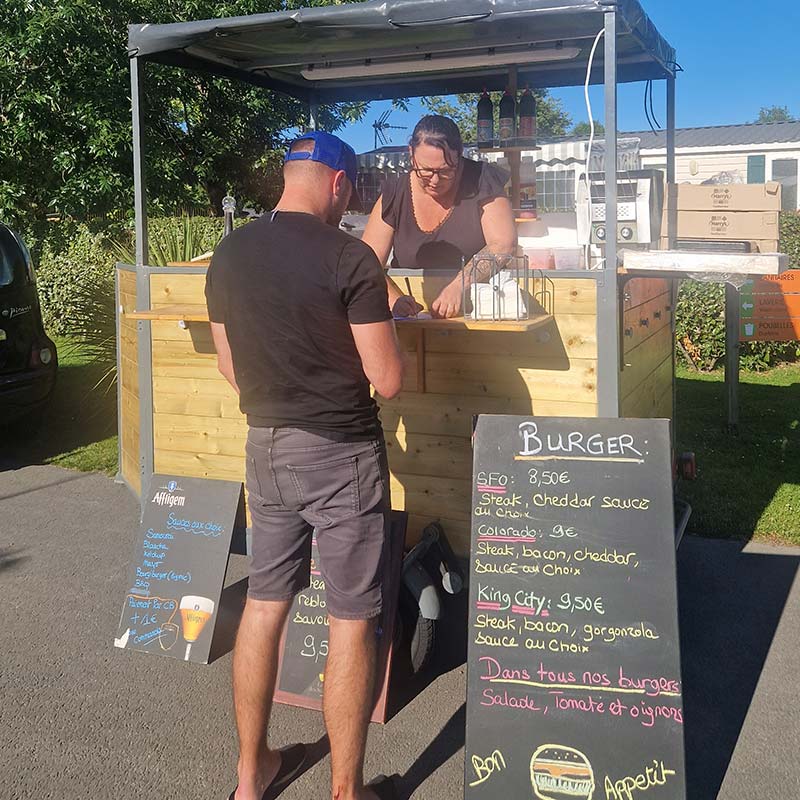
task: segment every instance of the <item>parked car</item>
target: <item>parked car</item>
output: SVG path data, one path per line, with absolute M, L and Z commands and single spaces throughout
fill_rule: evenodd
M 54 342 L 45 334 L 37 291 L 35 272 L 30 255 L 21 238 L 7 226 L 0 222 L 0 426 L 5 427 L 13 424 L 13 432 L 24 435 L 35 432 L 54 389 L 57 369 L 57 352 Z

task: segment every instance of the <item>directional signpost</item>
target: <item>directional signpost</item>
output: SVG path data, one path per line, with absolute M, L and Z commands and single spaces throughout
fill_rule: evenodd
M 740 334 L 740 341 L 789 341 L 800 340 L 800 270 L 793 270 L 778 276 L 770 276 L 757 279 L 749 279 L 740 291 L 740 309 L 741 313 Z

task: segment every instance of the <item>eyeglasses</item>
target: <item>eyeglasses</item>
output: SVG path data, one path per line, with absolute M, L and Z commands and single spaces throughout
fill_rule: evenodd
M 434 176 L 438 176 L 440 180 L 447 181 L 454 180 L 458 172 L 457 168 L 452 168 L 452 167 L 436 169 L 430 168 L 420 168 L 416 166 L 416 162 L 413 162 L 413 170 L 420 179 L 425 180 L 431 180 Z

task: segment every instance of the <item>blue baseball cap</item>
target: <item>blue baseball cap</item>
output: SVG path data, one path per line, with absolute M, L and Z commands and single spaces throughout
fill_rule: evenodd
M 311 160 L 324 164 L 334 170 L 345 172 L 356 195 L 357 169 L 356 155 L 352 147 L 335 135 L 322 131 L 310 131 L 296 138 L 291 144 L 285 156 L 285 162 L 300 160 Z M 290 152 L 296 143 L 308 140 L 314 141 L 314 151 L 304 151 Z

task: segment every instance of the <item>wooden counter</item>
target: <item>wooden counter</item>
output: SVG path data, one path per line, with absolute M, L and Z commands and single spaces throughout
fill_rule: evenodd
M 398 334 L 407 364 L 403 392 L 391 402 L 378 398 L 389 456 L 393 508 L 409 511 L 409 543 L 432 519 L 440 519 L 457 553 L 468 553 L 472 469 L 471 436 L 473 415 L 487 413 L 597 417 L 597 283 L 593 276 L 563 278 L 552 272 L 554 315 L 540 314 L 530 321 L 493 323 L 458 320 L 397 321 Z M 204 274 L 155 273 L 150 276 L 151 311 L 135 312 L 135 273 L 119 269 L 120 330 L 120 438 L 122 474 L 134 490 L 139 491 L 139 403 L 136 325 L 148 319 L 152 352 L 152 415 L 154 471 L 243 481 L 246 428 L 235 393 L 219 373 L 204 301 Z M 620 335 L 624 344 L 624 366 L 619 377 L 622 416 L 671 416 L 673 372 L 669 284 L 656 278 L 631 279 L 624 287 Z M 412 294 L 427 307 L 448 279 L 410 277 Z

